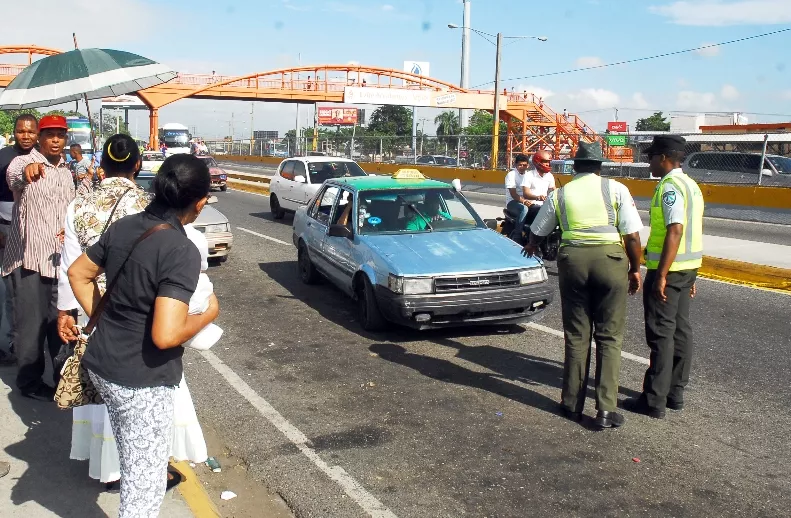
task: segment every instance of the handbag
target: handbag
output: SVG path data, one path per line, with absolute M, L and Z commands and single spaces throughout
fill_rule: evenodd
M 70 409 L 89 404 L 103 404 L 103 399 L 91 380 L 86 369 L 83 368 L 81 361 L 86 349 L 89 339 L 93 332 L 115 286 L 121 275 L 125 266 L 138 244 L 156 232 L 174 227 L 168 223 L 162 223 L 149 229 L 135 241 L 129 253 L 119 269 L 118 273 L 107 286 L 105 291 L 89 320 L 88 324 L 83 328 L 75 346 L 72 354 L 66 361 L 61 372 L 61 377 L 56 390 L 55 401 L 58 407 L 62 409 Z

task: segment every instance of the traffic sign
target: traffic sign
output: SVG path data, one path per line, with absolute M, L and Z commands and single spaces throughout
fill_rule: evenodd
M 627 145 L 628 139 L 627 135 L 617 135 L 609 134 L 611 135 L 606 135 L 607 139 L 608 146 L 618 147 L 622 147 Z
M 612 122 L 608 122 L 607 128 L 609 132 L 627 132 L 627 123 L 624 121 L 614 121 Z

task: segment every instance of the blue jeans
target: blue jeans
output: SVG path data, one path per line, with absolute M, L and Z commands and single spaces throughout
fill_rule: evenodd
M 508 212 L 514 215 L 516 219 L 516 224 L 513 232 L 510 238 L 521 238 L 526 218 L 527 218 L 529 208 L 523 204 L 516 200 L 511 200 L 507 205 Z

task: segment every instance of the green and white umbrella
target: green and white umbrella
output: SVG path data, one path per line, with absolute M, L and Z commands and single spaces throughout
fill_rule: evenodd
M 138 55 L 123 51 L 107 49 L 78 49 L 71 51 L 43 58 L 26 67 L 0 94 L 0 109 L 20 109 L 46 107 L 80 99 L 92 99 L 117 96 L 134 92 L 164 83 L 174 78 L 177 74 L 167 66 Z

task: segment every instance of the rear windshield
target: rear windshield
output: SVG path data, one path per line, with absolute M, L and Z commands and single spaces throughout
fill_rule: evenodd
M 348 177 L 352 177 L 367 176 L 364 170 L 355 162 L 337 161 L 326 161 L 318 162 L 308 162 L 308 169 L 311 184 L 320 184 L 329 179 Z

